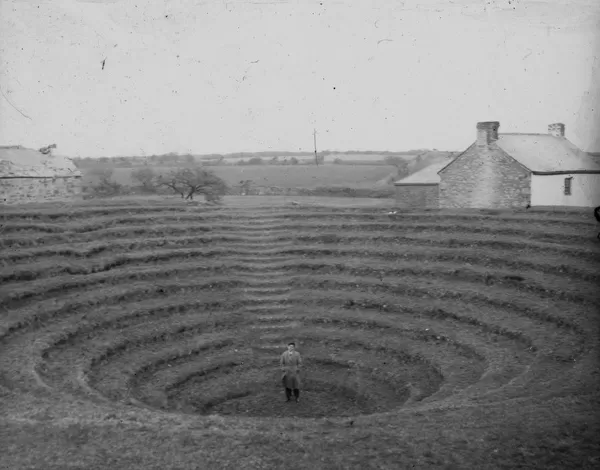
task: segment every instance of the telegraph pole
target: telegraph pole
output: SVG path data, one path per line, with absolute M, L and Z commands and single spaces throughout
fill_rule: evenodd
M 316 130 L 315 128 L 313 132 L 314 142 L 315 162 L 318 167 L 317 145 L 316 147 Z

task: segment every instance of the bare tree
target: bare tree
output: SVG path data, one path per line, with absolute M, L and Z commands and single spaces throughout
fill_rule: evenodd
M 186 194 L 186 187 L 175 174 L 176 173 L 172 172 L 167 175 L 160 175 L 157 182 L 158 186 L 162 186 L 172 190 L 176 193 L 181 195 L 181 198 L 184 199 Z
M 90 170 L 88 174 L 98 182 L 92 186 L 92 190 L 97 194 L 106 196 L 115 195 L 123 191 L 123 186 L 113 179 L 114 171 L 112 168 L 105 168 L 97 167 Z
M 241 195 L 249 195 L 253 181 L 248 179 L 249 180 L 242 180 L 240 181 L 240 185 Z
M 157 182 L 157 175 L 155 171 L 150 167 L 143 167 L 136 170 L 131 173 L 131 177 L 134 181 L 138 182 L 145 191 L 149 192 L 153 192 L 156 190 Z
M 260 165 L 264 164 L 264 162 L 262 158 L 258 157 L 253 157 L 248 160 L 248 164 L 253 165 Z
M 107 181 L 111 180 L 114 174 L 114 169 L 110 168 L 102 167 L 97 167 L 90 170 L 89 174 L 93 176 L 100 181 Z
M 157 181 L 159 185 L 169 188 L 179 195 L 180 193 L 182 199 L 193 200 L 194 195 L 202 193 L 207 201 L 219 201 L 222 195 L 226 194 L 228 188 L 225 182 L 215 174 L 200 167 L 193 168 L 184 168 L 172 171 L 166 175 L 158 177 Z

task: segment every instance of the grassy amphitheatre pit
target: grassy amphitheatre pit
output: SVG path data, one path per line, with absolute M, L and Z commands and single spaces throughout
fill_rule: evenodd
M 70 206 L 46 205 L 3 208 L 0 259 L 0 445 L 7 468 L 112 468 L 116 469 L 213 468 L 596 468 L 600 463 L 599 429 L 599 323 L 600 247 L 592 214 L 506 211 L 411 211 L 392 213 L 385 207 L 254 205 L 232 197 L 221 207 L 185 205 L 177 201 L 92 201 Z M 277 360 L 289 340 L 295 341 L 304 361 L 300 404 L 285 403 Z

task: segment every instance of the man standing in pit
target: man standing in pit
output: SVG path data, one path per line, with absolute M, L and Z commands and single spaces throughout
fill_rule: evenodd
M 295 349 L 295 342 L 290 342 L 287 347 L 289 349 L 282 354 L 280 360 L 280 364 L 283 374 L 282 380 L 286 393 L 287 400 L 289 403 L 293 391 L 296 403 L 299 403 L 299 391 L 300 385 L 299 370 L 302 363 L 301 356 Z

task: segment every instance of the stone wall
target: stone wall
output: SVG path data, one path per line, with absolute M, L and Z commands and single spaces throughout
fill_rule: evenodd
M 56 178 L 0 178 L 0 204 L 13 204 L 32 203 L 62 201 L 76 201 L 82 199 L 81 181 L 81 177 L 60 177 Z
M 439 184 L 418 184 L 410 185 L 406 184 L 404 185 L 395 185 L 396 201 L 396 206 L 400 208 L 439 208 Z
M 495 208 L 524 207 L 530 203 L 531 193 L 531 173 L 497 146 L 493 140 L 489 143 L 484 140 L 474 144 L 439 173 L 441 180 L 439 187 L 440 208 Z

